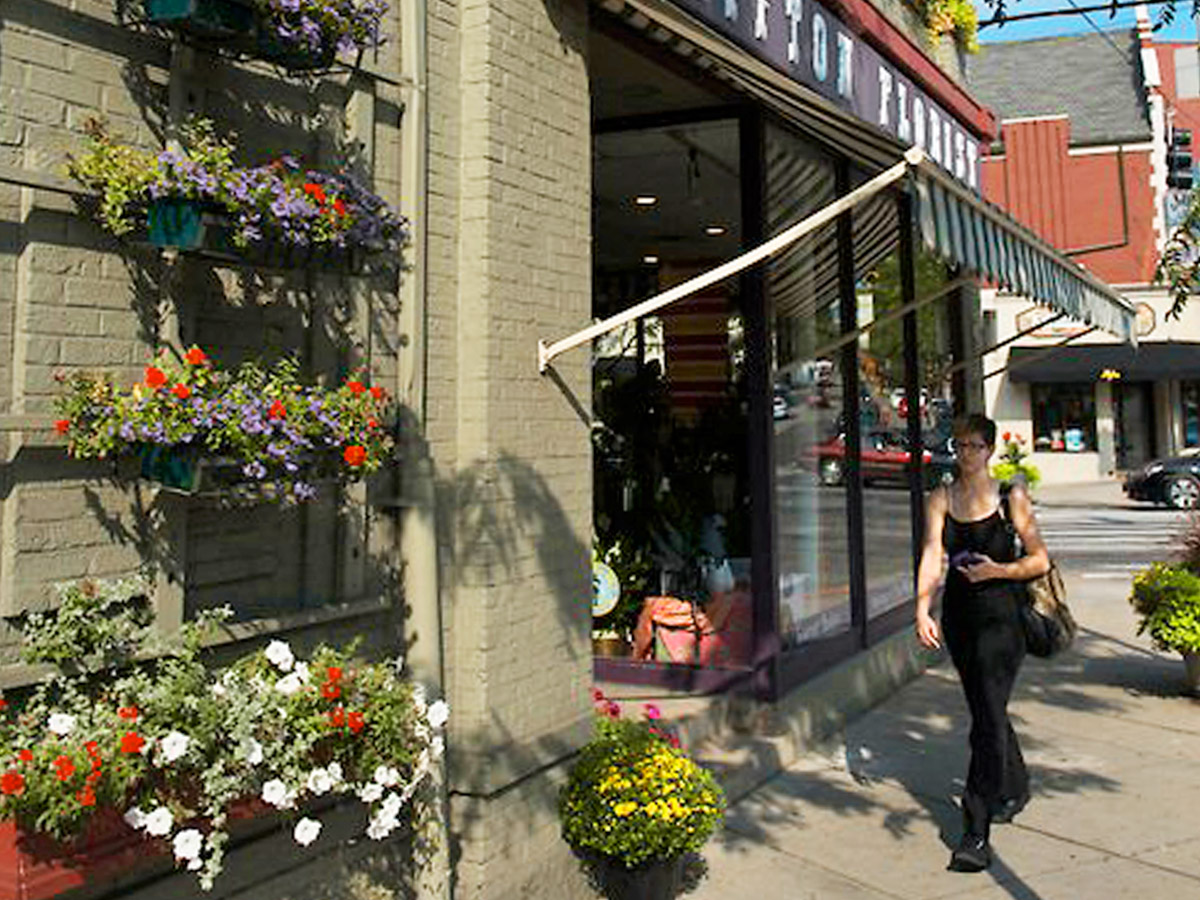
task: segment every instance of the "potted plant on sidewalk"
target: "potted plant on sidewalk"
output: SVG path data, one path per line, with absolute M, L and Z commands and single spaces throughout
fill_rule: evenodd
M 448 709 L 443 701 L 427 703 L 422 688 L 403 675 L 401 661 L 367 662 L 355 650 L 320 647 L 305 660 L 278 638 L 213 670 L 202 661 L 202 647 L 229 610 L 206 611 L 174 635 L 164 636 L 155 625 L 144 580 L 66 584 L 55 611 L 28 615 L 23 624 L 23 658 L 27 663 L 53 666 L 56 674 L 33 688 L 9 693 L 0 709 L 0 895 L 38 900 L 160 857 L 194 873 L 207 891 L 221 872 L 234 821 L 258 815 L 280 820 L 303 847 L 320 837 L 322 803 L 341 794 L 364 806 L 365 836 L 380 841 L 408 822 L 407 806 L 441 752 Z
M 1028 454 L 1024 448 L 1026 440 L 1020 435 L 1005 431 L 1001 436 L 1002 444 L 1000 459 L 992 468 L 992 474 L 998 481 L 1009 484 L 1022 483 L 1030 493 L 1040 481 L 1040 470 L 1027 460 Z
M 1138 634 L 1148 634 L 1158 650 L 1180 652 L 1185 662 L 1188 691 L 1192 693 L 1200 692 L 1200 577 L 1186 565 L 1157 562 L 1134 577 L 1130 602 L 1140 619 Z
M 701 849 L 723 817 L 725 796 L 710 772 L 696 764 L 680 747 L 678 740 L 661 726 L 658 710 L 647 705 L 643 720 L 622 719 L 619 705 L 595 691 L 597 713 L 594 738 L 583 747 L 559 798 L 563 836 L 584 862 L 605 894 L 613 900 L 671 900 L 680 890 L 684 857 Z

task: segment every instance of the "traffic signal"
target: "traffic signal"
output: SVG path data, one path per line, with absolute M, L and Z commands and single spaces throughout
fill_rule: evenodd
M 1167 185 L 1172 188 L 1191 189 L 1193 182 L 1191 143 L 1191 131 L 1187 129 L 1172 129 L 1170 143 L 1167 154 Z

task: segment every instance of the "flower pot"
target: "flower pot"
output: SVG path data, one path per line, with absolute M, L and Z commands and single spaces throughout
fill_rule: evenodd
M 291 72 L 321 70 L 330 69 L 336 60 L 337 50 L 336 45 L 323 46 L 315 50 L 284 41 L 270 31 L 259 31 L 256 42 L 255 55 L 265 61 L 279 66 Z
M 1186 689 L 1189 694 L 1200 695 L 1200 653 L 1186 651 L 1182 653 L 1185 666 Z
M 627 868 L 620 862 L 607 857 L 597 859 L 595 870 L 601 888 L 608 900 L 674 900 L 682 886 L 683 857 L 678 857 L 650 862 L 632 869 Z
M 254 8 L 242 0 L 144 0 L 144 11 L 149 22 L 207 37 L 228 37 L 250 35 L 254 29 L 256 17 Z
M 46 835 L 30 834 L 11 821 L 0 822 L 0 896 L 14 900 L 44 900 L 86 884 L 110 879 L 138 865 L 143 859 L 165 855 L 165 845 L 142 835 L 129 827 L 115 810 L 102 810 L 97 813 L 85 835 L 71 843 L 58 841 Z
M 206 456 L 198 448 L 154 445 L 143 445 L 138 452 L 141 477 L 166 489 L 191 495 L 203 492 L 219 492 L 233 489 L 247 481 L 240 466 L 236 461 L 223 457 Z
M 228 217 L 215 205 L 199 201 L 179 198 L 160 198 L 151 203 L 148 212 L 148 240 L 154 246 L 190 251 L 204 250 L 232 254 L 234 249 L 230 237 L 230 227 Z

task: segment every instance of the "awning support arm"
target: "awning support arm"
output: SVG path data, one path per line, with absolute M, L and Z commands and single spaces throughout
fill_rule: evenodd
M 845 345 L 853 342 L 876 327 L 881 326 L 902 318 L 906 314 L 937 300 L 975 281 L 974 276 L 964 276 L 945 285 L 936 291 L 882 314 L 854 330 L 841 335 L 837 339 L 814 350 L 812 355 L 814 359 L 823 357 Z
M 980 351 L 975 358 L 954 363 L 943 371 L 941 376 L 943 380 L 955 372 L 966 367 L 975 359 L 981 358 L 1022 338 L 1039 330 L 1049 324 L 1066 317 L 1066 313 L 1059 312 L 1052 316 L 1018 332 L 1005 339 L 994 344 Z
M 1082 331 L 1069 336 L 1037 353 L 1021 359 L 1016 363 L 1003 366 L 984 375 L 982 379 L 984 381 L 1001 374 L 1012 368 L 1018 368 L 1040 359 L 1055 352 L 1070 343 L 1099 329 L 1099 326 L 1090 326 Z
M 914 147 L 906 151 L 904 159 L 854 190 L 767 241 L 720 266 L 654 296 L 624 311 L 549 345 L 539 339 L 538 360 L 539 372 L 544 374 L 554 358 L 629 322 L 653 313 L 672 303 L 692 295 L 713 284 L 719 283 L 780 252 L 807 235 L 834 220 L 843 213 L 903 178 L 911 166 L 917 165 L 924 157 L 923 151 Z

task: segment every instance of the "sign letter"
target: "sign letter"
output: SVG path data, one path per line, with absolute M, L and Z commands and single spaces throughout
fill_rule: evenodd
M 881 66 L 879 72 L 880 103 L 878 124 L 884 128 L 890 128 L 889 119 L 889 111 L 891 100 L 893 84 L 893 78 L 890 72 Z
M 738 0 L 724 0 L 724 12 L 725 18 L 732 21 L 736 21 L 738 18 Z
M 942 159 L 941 150 L 941 126 L 940 117 L 936 109 L 931 107 L 928 111 L 928 134 L 929 150 L 931 158 L 936 162 L 940 164 Z
M 967 165 L 967 182 L 972 189 L 978 190 L 977 168 L 978 160 L 978 151 L 976 143 L 973 139 L 966 142 Z
M 898 112 L 897 119 L 897 135 L 901 141 L 910 142 L 912 138 L 912 122 L 910 118 L 908 106 L 908 85 L 902 81 L 898 81 L 896 87 Z
M 824 16 L 814 11 L 812 23 L 812 31 L 813 53 L 812 65 L 814 75 L 818 81 L 823 82 L 827 79 L 827 28 Z
M 837 89 L 840 96 L 848 98 L 852 97 L 853 83 L 853 67 L 852 69 L 854 42 L 848 35 L 839 32 L 837 35 L 838 51 Z
M 966 140 L 965 135 L 961 130 L 956 130 L 954 138 L 955 147 L 954 168 L 954 176 L 960 180 L 966 180 Z
M 923 149 L 926 147 L 926 131 L 925 108 L 924 104 L 920 96 L 915 96 L 913 100 L 912 123 L 913 121 L 913 133 L 912 140 L 914 145 Z
M 769 8 L 769 0 L 756 0 L 756 10 L 754 35 L 756 39 L 763 40 L 767 39 L 767 16 Z
M 794 63 L 799 62 L 800 52 L 800 29 L 803 4 L 803 0 L 785 0 L 785 15 L 788 20 L 788 26 L 789 36 L 787 48 L 787 57 L 789 62 Z

